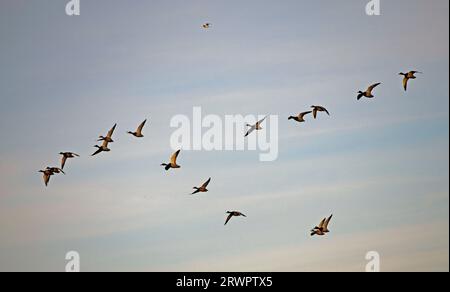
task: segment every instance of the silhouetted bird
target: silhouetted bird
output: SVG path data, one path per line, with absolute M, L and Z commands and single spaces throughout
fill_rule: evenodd
M 228 225 L 227 224 L 231 219 L 233 217 L 241 217 L 239 216 L 248 217 L 242 213 L 238 211 L 228 211 L 227 214 L 229 214 L 224 225 Z

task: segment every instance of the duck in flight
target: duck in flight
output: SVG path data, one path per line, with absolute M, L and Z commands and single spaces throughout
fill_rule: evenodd
M 106 140 L 104 140 L 102 145 L 101 146 L 95 145 L 94 147 L 98 148 L 98 150 L 94 153 L 90 156 L 95 156 L 100 153 L 103 152 L 109 152 L 111 151 L 108 147 L 109 142 Z
M 196 190 L 191 194 L 194 195 L 198 193 L 203 193 L 208 192 L 208 189 L 207 188 L 210 182 L 211 182 L 211 178 L 209 178 L 202 186 L 198 187 L 196 187 L 192 188 Z
M 67 159 L 71 158 L 80 157 L 78 154 L 70 152 L 61 152 L 58 154 L 62 155 L 61 165 L 61 169 L 64 169 Z
M 405 91 L 407 91 L 409 79 L 414 79 L 418 78 L 414 75 L 417 74 L 423 74 L 422 72 L 416 71 L 411 71 L 407 73 L 399 73 L 399 75 L 404 76 L 403 81 L 403 86 Z
M 115 141 L 112 138 L 112 136 L 116 128 L 117 124 L 115 124 L 112 129 L 108 132 L 106 137 L 102 136 L 99 136 L 98 142 L 102 141 L 110 143 L 112 143 Z
M 316 106 L 314 105 L 310 107 L 313 109 L 313 116 L 315 120 L 317 117 L 318 112 L 325 112 L 329 117 L 330 115 L 330 114 L 326 108 L 322 106 Z
M 205 29 L 207 29 L 211 28 L 211 23 L 206 23 L 201 26 Z
M 320 222 L 319 226 L 314 227 L 313 231 L 312 229 L 311 232 L 311 236 L 317 235 L 319 236 L 323 236 L 330 232 L 328 228 L 328 226 L 333 216 L 334 215 L 329 216 L 331 217 L 325 218 Z
M 147 121 L 146 119 L 145 121 L 140 124 L 136 131 L 137 132 L 133 132 L 131 131 L 127 132 L 127 133 L 132 135 L 138 138 L 141 138 L 145 136 L 142 133 L 142 131 Z
M 365 92 L 359 91 L 358 93 L 357 100 L 359 100 L 363 97 L 370 98 L 374 98 L 375 96 L 373 94 L 373 90 L 381 84 L 382 83 L 378 83 L 371 85 Z
M 228 216 L 224 225 L 228 225 L 227 224 L 232 218 L 233 217 L 238 217 L 242 216 L 243 217 L 248 217 L 242 213 L 238 211 L 229 211 L 227 212 Z
M 181 151 L 182 150 L 179 150 L 173 154 L 170 159 L 170 162 L 168 164 L 166 163 L 161 164 L 161 166 L 164 166 L 166 171 L 170 170 L 171 168 L 176 169 L 180 168 L 182 167 L 177 164 L 177 159 Z
M 307 115 L 312 113 L 312 111 L 308 111 L 306 112 L 301 113 L 297 116 L 290 116 L 288 120 L 294 120 L 300 123 L 306 122 L 305 121 L 304 117 Z
M 254 125 L 247 124 L 246 126 L 250 128 L 247 132 L 245 136 L 246 137 L 248 136 L 254 131 L 262 130 L 261 124 L 267 119 L 267 116 L 265 117 L 261 120 L 259 121 Z

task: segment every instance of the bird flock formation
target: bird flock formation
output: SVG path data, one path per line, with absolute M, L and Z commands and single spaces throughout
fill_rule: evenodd
M 48 167 L 38 172 L 42 173 L 45 186 L 48 186 L 51 177 L 57 174 L 64 174 L 65 176 L 64 168 L 68 159 L 80 157 L 78 154 L 71 152 L 60 152 L 61 158 L 61 167 Z M 95 156 L 103 152 L 110 152 L 109 144 L 114 142 L 112 137 L 117 126 L 116 123 L 109 131 L 106 136 L 99 136 L 97 142 L 102 142 L 101 146 L 97 145 L 93 146 L 98 150 L 90 156 Z M 330 116 L 329 110 L 322 106 L 312 105 L 310 111 L 306 111 L 301 113 L 296 116 L 290 116 L 287 120 L 293 120 L 299 123 L 304 123 L 307 115 L 312 114 L 316 120 L 320 111 Z M 311 236 L 323 236 L 330 232 L 328 226 L 333 216 L 332 214 L 331 216 L 322 220 L 318 226 L 314 227 L 311 231 Z M 177 150 L 171 157 L 169 162 L 161 164 L 167 172 L 171 169 L 178 169 L 182 167 L 177 164 L 177 159 L 181 151 L 182 150 Z M 373 93 L 374 89 L 382 83 L 376 83 L 368 87 L 366 91 L 358 91 L 357 100 L 361 100 L 363 97 L 371 99 L 375 97 Z M 424 73 L 417 71 L 411 71 L 407 73 L 399 73 L 399 75 L 403 76 L 403 88 L 407 92 L 409 80 L 418 78 L 414 75 Z M 259 131 L 263 129 L 261 125 L 267 118 L 266 117 L 253 125 L 245 125 L 249 128 L 244 137 L 246 137 L 255 131 Z M 137 138 L 144 138 L 143 129 L 147 122 L 145 119 L 138 127 L 135 131 L 128 131 L 127 133 Z M 194 191 L 192 195 L 209 192 L 207 188 L 211 181 L 210 177 L 204 184 L 199 187 L 193 187 Z M 227 214 L 225 225 L 234 217 L 248 217 L 240 211 L 228 211 Z M 206 23 L 201 26 L 206 30 L 212 27 L 211 23 Z

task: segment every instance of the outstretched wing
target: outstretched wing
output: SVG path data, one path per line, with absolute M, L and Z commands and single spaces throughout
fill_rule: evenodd
M 324 218 L 320 223 L 318 227 L 320 228 L 318 229 L 323 229 L 326 221 L 326 218 Z
M 382 83 L 377 83 L 372 85 L 368 88 L 368 92 L 370 93 L 377 87 Z
M 326 113 L 328 114 L 326 115 L 330 115 L 330 114 L 326 108 L 325 107 L 321 107 L 321 110 L 325 112 Z
M 247 132 L 245 136 L 246 137 L 250 135 L 254 130 L 255 132 L 256 127 L 255 126 L 251 126 L 251 127 Z
M 211 182 L 211 178 L 209 178 L 202 186 L 201 188 L 206 188 L 209 184 Z
M 146 119 L 144 122 L 143 121 L 139 127 L 138 126 L 137 133 L 142 133 L 142 131 L 147 121 Z
M 44 173 L 43 178 L 45 185 L 46 186 L 48 186 L 49 180 L 50 182 L 50 178 L 51 176 L 49 175 Z
M 61 162 L 61 169 L 64 169 L 65 163 L 66 165 L 67 157 L 63 155 Z
M 224 225 L 228 225 L 227 224 L 233 216 L 233 215 L 231 212 L 228 216 Z
M 112 129 L 108 132 L 107 136 L 108 138 L 112 138 L 112 136 L 116 128 L 117 124 L 115 124 Z
M 407 89 L 409 78 L 405 76 L 403 80 L 403 86 L 405 91 L 407 91 Z
M 312 113 L 312 111 L 306 111 L 308 112 L 304 112 L 299 114 L 299 118 L 302 119 L 307 115 Z
M 181 150 L 179 150 L 173 154 L 170 160 L 170 163 L 173 164 L 177 164 L 177 159 L 179 154 Z
M 325 222 L 323 227 L 326 229 L 327 229 L 330 222 L 333 216 L 332 214 Z
M 103 151 L 102 150 L 102 149 L 99 148 L 96 152 L 91 155 L 91 156 L 95 156 Z

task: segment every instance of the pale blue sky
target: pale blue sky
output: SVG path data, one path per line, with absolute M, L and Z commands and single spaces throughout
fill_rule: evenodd
M 0 271 L 63 271 L 66 251 L 77 250 L 81 255 L 83 271 L 318 271 L 365 270 L 365 253 L 374 249 L 381 254 L 383 271 L 448 271 L 449 245 L 449 113 L 448 0 L 408 0 L 382 1 L 382 17 L 366 17 L 364 7 L 368 1 L 224 0 L 81 1 L 81 17 L 67 17 L 64 11 L 66 0 L 0 0 Z M 191 115 L 193 106 L 202 106 L 204 114 L 280 114 L 280 158 L 272 163 L 260 163 L 256 152 L 184 152 L 180 158 L 183 169 L 167 174 L 158 166 L 170 156 L 170 119 L 177 114 Z M 58 164 L 60 150 L 79 152 L 82 158 L 68 162 L 67 175 L 54 178 L 46 190 L 37 171 L 49 164 Z M 303 110 L 312 104 L 323 104 L 333 115 L 300 126 L 287 122 L 287 117 Z M 118 122 L 113 152 L 91 159 L 95 138 Z M 335 213 L 331 233 L 325 238 L 311 238 L 307 231 L 330 213 Z M 356 92 L 375 82 L 383 82 L 375 100 L 356 102 Z M 425 72 L 411 83 L 409 93 L 402 92 L 400 72 L 414 69 Z M 135 141 L 124 133 L 149 117 L 145 140 Z M 193 198 L 185 195 L 195 186 L 211 176 L 210 193 Z M 240 209 L 249 218 L 234 220 L 224 229 L 225 210 Z M 214 25 L 209 32 L 200 28 L 207 20 Z

